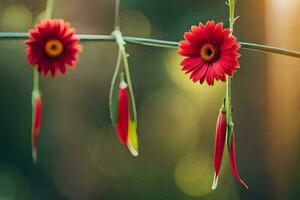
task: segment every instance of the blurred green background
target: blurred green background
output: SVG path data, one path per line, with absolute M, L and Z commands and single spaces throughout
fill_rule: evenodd
M 0 121 L 1 125 L 0 144 L 0 200 L 48 200 L 59 199 L 90 200 L 94 199 L 109 200 L 129 199 L 134 200 L 213 200 L 228 199 L 232 200 L 245 199 L 300 199 L 300 192 L 300 124 L 300 92 L 299 85 L 300 61 L 293 58 L 241 50 L 241 70 L 234 76 L 233 87 L 234 117 L 236 133 L 237 158 L 240 174 L 249 186 L 248 191 L 235 181 L 229 168 L 227 152 L 224 158 L 217 191 L 211 191 L 213 176 L 213 151 L 215 123 L 225 90 L 224 83 L 219 83 L 212 87 L 192 83 L 180 70 L 179 62 L 182 58 L 173 50 L 139 46 L 127 44 L 127 50 L 130 55 L 130 66 L 137 103 L 139 120 L 138 129 L 140 144 L 140 156 L 134 159 L 119 141 L 110 123 L 108 107 L 108 93 L 117 54 L 117 45 L 111 42 L 81 42 L 84 48 L 75 71 L 68 71 L 67 76 L 41 77 L 41 88 L 44 100 L 42 130 L 39 139 L 38 163 L 34 166 L 31 156 L 31 109 L 32 67 L 26 62 L 23 40 L 0 40 Z M 191 25 L 213 19 L 218 22 L 223 20 L 227 26 L 228 12 L 224 0 L 122 0 L 120 18 L 121 28 L 124 35 L 179 41 Z M 300 50 L 299 21 L 299 12 L 300 2 L 296 0 L 238 0 L 236 11 L 240 16 L 235 27 L 235 35 L 242 41 L 273 45 Z M 55 0 L 53 17 L 68 20 L 82 34 L 109 34 L 113 31 L 114 0 Z M 4 32 L 9 31 L 26 31 L 40 21 L 47 0 L 0 0 L 0 30 Z

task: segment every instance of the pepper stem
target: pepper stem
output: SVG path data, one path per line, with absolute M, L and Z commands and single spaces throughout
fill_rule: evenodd
M 232 112 L 231 93 L 231 79 L 227 74 L 226 79 L 226 93 L 225 106 L 226 112 L 227 130 L 227 145 L 229 149 L 231 141 L 232 134 L 232 130 L 234 125 L 232 119 Z M 230 26 L 231 34 L 233 34 L 233 28 L 235 20 L 234 13 L 235 4 L 235 0 L 228 0 L 227 4 L 229 7 L 229 22 Z
M 115 30 L 119 30 L 119 25 L 120 27 L 119 22 L 119 14 L 120 4 L 120 0 L 115 0 L 115 16 L 114 21 L 115 19 L 114 24 Z
M 47 3 L 45 12 L 45 16 L 46 20 L 47 18 L 51 18 L 53 10 L 54 4 L 54 0 L 47 0 Z
M 112 34 L 115 38 L 120 50 L 122 58 L 123 58 L 124 66 L 125 76 L 130 94 L 131 99 L 133 116 L 133 120 L 137 123 L 137 115 L 135 99 L 132 85 L 129 68 L 128 60 L 129 54 L 126 53 L 125 44 L 126 44 L 123 38 L 122 34 L 120 30 L 117 29 L 113 31 Z

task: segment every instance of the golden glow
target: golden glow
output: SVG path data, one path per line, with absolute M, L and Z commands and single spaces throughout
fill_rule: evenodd
M 1 12 L 2 17 L 0 19 L 0 23 L 2 30 L 9 31 L 13 31 L 11 32 L 18 31 L 27 31 L 30 27 L 32 23 L 32 14 L 30 10 L 26 7 L 23 5 L 18 4 L 14 4 L 9 6 L 3 10 Z
M 212 174 L 213 173 L 211 169 L 212 162 L 210 158 L 203 154 L 194 153 L 196 154 L 191 154 L 182 159 L 177 165 L 175 169 L 175 181 L 180 190 L 184 193 L 191 196 L 198 197 L 206 195 L 211 192 Z
M 197 104 L 201 105 L 201 104 L 205 105 L 206 104 L 213 105 L 214 100 L 216 104 L 220 103 L 220 99 L 222 99 L 224 90 L 225 90 L 225 85 L 224 83 L 220 81 L 216 81 L 213 87 L 209 86 L 205 83 L 202 84 L 196 83 L 189 79 L 189 75 L 181 71 L 181 69 L 180 62 L 183 58 L 177 54 L 176 54 L 172 51 L 165 56 L 165 66 L 168 74 L 176 86 L 184 91 L 189 92 L 186 94 L 191 95 L 191 101 L 193 101 L 197 102 Z
M 270 199 L 275 199 L 281 196 L 288 196 L 290 193 L 290 188 L 294 186 L 290 180 L 291 174 L 290 172 L 296 168 L 298 163 L 296 158 L 299 157 L 299 147 L 300 143 L 299 126 L 299 101 L 300 97 L 299 82 L 299 75 L 300 71 L 299 64 L 299 60 L 282 56 L 272 55 L 267 56 L 266 71 L 267 99 L 266 103 L 268 112 L 266 116 L 268 120 L 266 124 L 265 139 L 268 140 L 266 147 L 267 159 L 269 166 L 269 174 L 273 184 L 270 189 L 274 191 Z M 300 49 L 299 35 L 300 28 L 298 25 L 300 0 L 265 0 L 266 15 L 265 32 L 266 43 L 288 48 L 293 49 Z M 271 26 L 276 20 L 276 26 L 281 29 Z
M 137 36 L 142 37 L 150 37 L 151 35 L 151 24 L 149 20 L 145 14 L 139 11 L 133 10 L 125 10 L 120 13 L 120 19 L 123 19 L 119 22 L 121 23 L 122 31 L 125 35 Z
M 56 39 L 54 39 L 47 41 L 47 42 L 45 46 L 45 50 L 48 56 L 52 57 L 56 57 L 60 55 L 63 51 L 63 45 L 60 41 Z

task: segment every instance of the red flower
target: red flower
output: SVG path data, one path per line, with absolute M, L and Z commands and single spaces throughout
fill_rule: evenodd
M 119 138 L 123 143 L 127 145 L 128 141 L 129 127 L 129 115 L 128 96 L 128 89 L 127 91 L 128 86 L 127 86 L 126 82 L 122 81 L 121 82 L 119 86 L 119 91 L 118 110 L 118 115 L 117 119 L 116 130 L 118 134 Z
M 218 178 L 222 160 L 224 148 L 225 144 L 227 127 L 226 118 L 226 112 L 221 109 L 217 120 L 216 133 L 215 139 L 214 154 L 214 170 L 215 170 L 213 183 L 212 188 L 214 190 L 216 189 L 218 182 Z M 235 148 L 234 135 L 234 131 L 232 131 L 232 135 L 230 144 L 229 153 L 230 164 L 233 174 L 237 180 L 247 188 L 248 188 L 246 184 L 244 182 L 240 177 L 238 173 L 235 157 Z
M 38 95 L 37 97 L 33 97 L 35 98 L 33 104 L 33 120 L 32 137 L 32 150 L 33 160 L 36 161 L 37 159 L 37 149 L 38 145 L 37 144 L 37 140 L 40 130 L 41 124 L 42 106 L 42 100 L 40 96 Z
M 68 64 L 71 68 L 75 68 L 78 57 L 79 52 L 81 52 L 82 48 L 78 43 L 79 42 L 79 38 L 75 36 L 75 29 L 70 27 L 70 24 L 62 20 L 56 19 L 47 19 L 36 25 L 34 29 L 29 30 L 29 34 L 30 38 L 26 42 L 26 48 L 27 58 L 30 64 L 37 65 L 39 73 L 43 75 L 47 75 L 49 70 L 53 78 L 59 70 L 64 75 L 66 71 L 66 67 Z
M 210 85 L 214 85 L 214 80 L 220 80 L 224 82 L 226 81 L 226 75 L 231 76 L 234 74 L 239 67 L 238 59 L 240 56 L 236 51 L 240 49 L 240 45 L 237 42 L 237 38 L 231 35 L 231 31 L 227 28 L 223 29 L 223 23 L 217 23 L 216 25 L 214 21 L 208 21 L 204 26 L 201 22 L 198 26 L 192 26 L 191 31 L 184 34 L 184 41 L 179 41 L 179 54 L 186 57 L 180 64 L 182 65 L 182 69 L 186 74 L 190 73 L 190 79 L 201 84 L 205 81 Z

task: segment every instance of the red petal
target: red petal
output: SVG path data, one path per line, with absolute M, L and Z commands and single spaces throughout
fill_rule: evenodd
M 231 143 L 229 151 L 229 154 L 230 164 L 233 174 L 237 180 L 247 188 L 249 187 L 245 184 L 245 183 L 240 177 L 238 171 L 236 163 L 235 154 L 235 143 L 234 134 L 234 130 L 232 130 L 232 136 Z
M 59 63 L 55 65 L 55 68 L 60 70 L 59 71 L 63 74 L 67 73 L 66 72 L 66 68 L 65 65 Z
M 116 130 L 118 134 L 119 138 L 122 142 L 122 143 L 127 144 L 128 142 L 129 121 L 129 114 L 128 95 L 127 85 L 123 80 L 120 84 L 119 89 L 119 94 L 118 111 L 118 115 L 116 127 Z
M 237 45 L 237 38 L 235 37 L 228 37 L 226 40 L 225 39 L 221 45 L 221 49 L 228 49 L 235 45 Z
M 206 74 L 206 80 L 209 86 L 213 86 L 214 84 L 214 75 L 213 71 L 214 73 L 212 66 L 209 66 L 207 71 Z
M 208 68 L 206 64 L 202 64 L 198 67 L 196 67 L 198 68 L 194 70 L 190 76 L 190 80 L 191 79 L 195 82 L 199 81 L 202 76 L 206 73 L 207 69 Z
M 199 81 L 201 85 L 205 80 L 206 76 L 206 75 L 209 68 L 209 65 L 205 64 L 207 65 L 203 65 L 203 66 L 205 69 L 202 73 Z
M 187 73 L 188 73 L 194 69 L 195 68 L 200 66 L 202 62 L 203 61 L 199 58 L 187 57 L 189 58 L 185 58 L 180 64 L 184 67 L 182 69 L 183 71 L 187 71 Z

